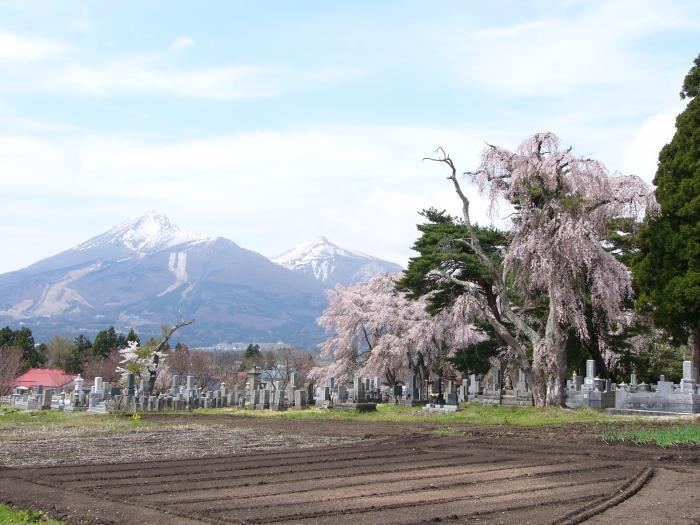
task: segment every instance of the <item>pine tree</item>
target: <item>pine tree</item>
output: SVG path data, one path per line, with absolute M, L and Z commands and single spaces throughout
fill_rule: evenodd
M 693 355 L 696 365 L 700 364 L 700 97 L 700 55 L 694 60 L 694 66 L 685 78 L 681 94 L 681 99 L 690 99 L 687 108 L 676 118 L 676 131 L 670 143 L 664 146 L 660 153 L 658 168 L 654 181 L 656 188 L 656 197 L 661 210 L 659 215 L 650 219 L 640 233 L 640 251 L 633 266 L 635 287 L 638 294 L 638 306 L 651 312 L 656 323 L 667 330 L 681 343 L 692 337 L 694 341 Z
M 140 338 L 133 328 L 131 328 L 126 338 L 126 342 L 133 342 L 140 343 Z
M 113 349 L 118 348 L 118 336 L 113 326 L 110 326 L 109 328 L 98 333 L 92 345 L 92 352 L 94 357 L 106 357 Z
M 71 373 L 83 373 L 83 366 L 89 355 L 92 345 L 91 341 L 81 334 L 75 338 L 69 355 L 65 361 L 65 371 Z

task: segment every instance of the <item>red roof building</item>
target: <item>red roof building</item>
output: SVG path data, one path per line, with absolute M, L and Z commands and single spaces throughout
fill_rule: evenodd
M 70 387 L 72 382 L 76 379 L 77 376 L 68 374 L 60 369 L 46 369 L 32 368 L 14 380 L 13 387 L 21 387 L 34 388 L 41 385 L 45 388 L 58 390 L 66 387 Z

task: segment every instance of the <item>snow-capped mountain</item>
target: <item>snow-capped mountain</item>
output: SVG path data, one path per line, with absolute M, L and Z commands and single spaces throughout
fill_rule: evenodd
M 0 324 L 15 324 L 22 322 L 30 326 L 39 340 L 55 334 L 76 335 L 80 329 L 89 335 L 112 325 L 124 331 L 133 326 L 143 336 L 158 335 L 161 324 L 177 322 L 181 314 L 197 321 L 181 335 L 189 344 L 209 344 L 223 341 L 282 340 L 303 344 L 319 342 L 323 333 L 314 321 L 327 305 L 322 285 L 313 279 L 279 266 L 260 254 L 244 249 L 228 239 L 203 237 L 182 230 L 161 213 L 151 211 L 138 218 L 121 224 L 77 246 L 18 271 L 0 275 Z
M 94 262 L 114 260 L 127 260 L 134 257 L 142 257 L 179 244 L 186 243 L 211 241 L 211 239 L 186 231 L 173 224 L 167 216 L 161 212 L 151 210 L 138 217 L 122 223 L 105 232 L 61 253 L 42 260 L 23 270 L 32 273 L 41 272 Z
M 332 243 L 326 237 L 320 236 L 312 240 L 304 243 L 278 256 L 271 258 L 272 261 L 296 272 L 308 275 L 321 282 L 327 287 L 332 287 L 338 284 L 347 284 L 366 281 L 379 274 L 401 272 L 402 268 L 397 264 L 370 256 L 361 252 L 342 248 Z
M 150 210 L 141 216 L 123 223 L 73 248 L 72 251 L 82 251 L 115 247 L 126 248 L 138 254 L 145 254 L 186 242 L 205 241 L 210 239 L 184 230 L 173 224 L 167 216 L 161 212 L 154 210 Z

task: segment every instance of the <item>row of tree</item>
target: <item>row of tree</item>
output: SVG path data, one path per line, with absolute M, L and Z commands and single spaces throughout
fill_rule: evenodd
M 356 373 L 383 376 L 391 383 L 408 370 L 426 379 L 431 372 L 448 373 L 452 367 L 481 372 L 493 356 L 525 372 L 537 405 L 563 405 L 566 376 L 591 355 L 604 375 L 626 374 L 635 366 L 642 374 L 662 371 L 676 377 L 680 359 L 692 357 L 700 363 L 700 104 L 700 55 L 684 82 L 681 96 L 690 100 L 685 111 L 677 118 L 675 137 L 660 153 L 655 192 L 637 177 L 609 173 L 602 163 L 560 148 L 557 137 L 550 133 L 535 134 L 513 151 L 489 144 L 476 171 L 463 174 L 487 195 L 493 208 L 503 202 L 510 210 L 511 228 L 505 232 L 472 223 L 469 199 L 462 188 L 455 163 L 442 148 L 429 160 L 444 165 L 463 210 L 460 218 L 432 208 L 421 212 L 428 221 L 418 227 L 422 235 L 412 248 L 420 254 L 410 260 L 407 271 L 402 276 L 377 278 L 367 284 L 339 287 L 329 293 L 330 306 L 318 321 L 332 334 L 323 345 L 323 355 L 336 357 L 333 365 L 315 374 L 348 377 Z
M 296 373 L 298 382 L 306 382 L 309 372 L 317 365 L 312 353 L 287 345 L 263 351 L 259 345 L 249 345 L 245 352 L 214 352 L 198 350 L 191 350 L 185 345 L 178 343 L 172 350 L 167 347 L 169 336 L 165 335 L 161 342 L 150 342 L 142 347 L 136 342 L 129 342 L 126 347 L 116 350 L 118 366 L 111 381 L 117 381 L 126 372 L 134 373 L 136 377 L 148 382 L 150 391 L 163 391 L 170 387 L 172 376 L 176 374 L 183 380 L 188 376 L 194 377 L 195 384 L 200 387 L 209 387 L 224 382 L 231 388 L 246 382 L 248 369 L 257 368 L 265 381 L 275 382 L 279 381 L 283 390 L 289 384 L 292 372 Z M 102 375 L 103 378 L 112 376 Z
M 183 377 L 194 375 L 197 386 L 204 387 L 215 382 L 227 382 L 231 387 L 245 380 L 245 371 L 257 366 L 262 372 L 264 380 L 281 380 L 285 386 L 292 371 L 296 371 L 299 380 L 304 381 L 316 363 L 311 353 L 291 346 L 285 346 L 272 350 L 261 350 L 259 345 L 249 345 L 245 352 L 213 352 L 190 349 L 187 345 L 180 343 L 171 348 L 169 342 L 170 336 L 157 339 L 153 338 L 142 344 L 139 336 L 132 328 L 126 335 L 118 332 L 111 326 L 97 334 L 92 341 L 82 333 L 75 337 L 55 336 L 46 344 L 36 344 L 31 329 L 25 326 L 13 331 L 10 327 L 0 328 L 0 395 L 7 395 L 11 389 L 12 381 L 23 372 L 32 367 L 45 367 L 62 369 L 70 374 L 81 374 L 88 381 L 100 376 L 107 382 L 116 384 L 122 381 L 124 371 L 131 371 L 151 382 L 152 390 L 169 388 L 171 375 L 177 374 Z M 164 327 L 164 334 L 172 335 L 175 327 Z M 175 326 L 186 326 L 189 322 Z

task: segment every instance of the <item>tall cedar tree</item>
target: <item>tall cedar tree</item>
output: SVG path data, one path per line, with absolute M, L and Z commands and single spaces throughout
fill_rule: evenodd
M 656 323 L 667 330 L 680 342 L 685 342 L 691 335 L 694 340 L 693 356 L 696 366 L 700 366 L 700 96 L 700 55 L 694 60 L 694 66 L 685 78 L 680 97 L 689 100 L 687 107 L 676 119 L 676 131 L 670 143 L 664 146 L 660 153 L 658 168 L 654 181 L 656 188 L 656 198 L 661 208 L 661 213 L 649 221 L 640 233 L 640 253 L 633 266 L 634 284 L 637 291 L 639 308 L 650 310 Z

